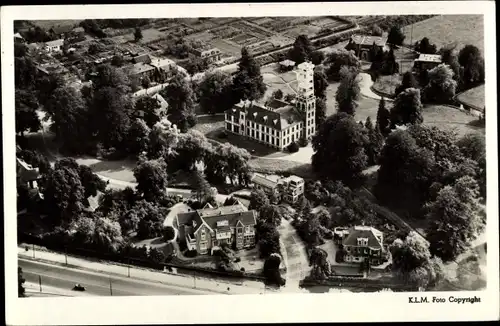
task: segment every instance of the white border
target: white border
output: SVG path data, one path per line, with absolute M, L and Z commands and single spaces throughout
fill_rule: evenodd
M 7 324 L 20 325 L 72 324 L 177 323 L 273 322 L 393 321 L 421 321 L 498 320 L 499 314 L 498 241 L 498 178 L 496 114 L 495 5 L 493 1 L 454 1 L 440 2 L 422 1 L 416 2 L 313 3 L 213 4 L 133 5 L 18 6 L 1 8 L 2 70 L 4 171 L 6 310 Z M 474 293 L 456 292 L 451 294 L 467 296 L 480 295 L 482 303 L 457 305 L 453 304 L 408 304 L 409 293 L 347 294 L 291 294 L 227 296 L 119 297 L 18 299 L 15 287 L 16 235 L 16 216 L 15 167 L 13 158 L 15 154 L 14 109 L 13 20 L 113 18 L 222 17 L 255 16 L 290 16 L 363 15 L 369 14 L 484 14 L 486 75 L 486 105 L 489 109 L 486 130 L 487 135 L 488 199 L 487 213 L 489 250 L 487 259 L 488 271 L 488 286 L 486 291 Z

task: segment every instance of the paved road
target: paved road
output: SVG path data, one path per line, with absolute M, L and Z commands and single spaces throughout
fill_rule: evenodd
M 38 284 L 40 275 L 42 283 L 42 291 L 44 284 L 53 288 L 70 289 L 78 282 L 86 287 L 86 294 L 98 296 L 119 296 L 162 295 L 184 295 L 215 294 L 215 292 L 205 291 L 197 289 L 152 282 L 117 276 L 109 276 L 104 274 L 68 268 L 22 259 L 18 259 L 18 264 L 23 270 L 23 275 L 27 282 Z M 111 281 L 111 290 L 110 287 L 110 279 Z

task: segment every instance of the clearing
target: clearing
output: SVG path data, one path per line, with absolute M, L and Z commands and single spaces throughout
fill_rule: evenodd
M 484 23 L 482 15 L 443 15 L 430 18 L 411 25 L 404 28 L 404 32 L 406 36 L 405 41 L 407 45 L 412 41 L 413 42 L 420 40 L 424 37 L 428 37 L 431 43 L 436 45 L 438 49 L 444 46 L 456 43 L 459 49 L 468 44 L 476 45 L 484 54 Z

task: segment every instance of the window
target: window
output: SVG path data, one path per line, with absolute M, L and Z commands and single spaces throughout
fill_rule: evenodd
M 201 241 L 205 241 L 206 239 L 206 231 L 203 229 L 201 232 Z
M 231 131 L 232 130 L 231 125 L 231 123 L 226 123 L 226 129 Z

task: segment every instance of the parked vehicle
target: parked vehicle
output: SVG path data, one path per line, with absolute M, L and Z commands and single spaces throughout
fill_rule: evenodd
M 75 284 L 75 286 L 73 288 L 74 291 L 85 291 L 85 287 L 79 284 Z

